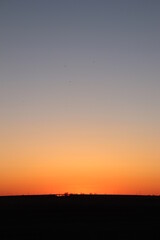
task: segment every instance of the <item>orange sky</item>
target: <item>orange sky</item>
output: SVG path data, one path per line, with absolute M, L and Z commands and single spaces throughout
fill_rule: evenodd
M 136 194 L 160 194 L 160 188 L 159 184 L 160 178 L 159 170 L 160 168 L 159 158 L 158 137 L 153 139 L 151 133 L 143 134 L 147 132 L 145 127 L 141 128 L 137 137 L 136 129 L 129 128 L 125 125 L 117 126 L 112 123 L 105 129 L 103 125 L 90 125 L 77 127 L 72 125 L 58 129 L 42 129 L 38 124 L 26 129 L 18 124 L 16 133 L 8 130 L 8 135 L 5 141 L 1 139 L 1 159 L 3 159 L 0 170 L 0 195 L 17 194 L 26 194 L 59 193 L 69 192 L 72 193 L 91 193 Z
M 0 1 L 0 27 L 1 31 L 0 50 L 0 195 L 21 194 L 83 193 L 130 194 L 160 194 L 160 52 L 160 33 L 159 29 L 160 17 L 160 1 L 147 1 L 146 5 L 138 1 L 92 1 L 68 1 L 64 0 L 58 1 L 28 1 Z

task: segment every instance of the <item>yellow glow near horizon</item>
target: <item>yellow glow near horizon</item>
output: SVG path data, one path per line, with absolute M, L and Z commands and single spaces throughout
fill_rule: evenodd
M 98 128 L 94 130 L 90 128 L 78 129 L 76 132 L 74 127 L 70 127 L 70 131 L 68 130 L 61 132 L 51 131 L 47 130 L 48 136 L 45 131 L 41 132 L 41 136 L 35 134 L 31 135 L 26 130 L 25 134 L 19 131 L 14 139 L 11 143 L 2 142 L 1 157 L 4 160 L 0 170 L 0 195 L 13 194 L 29 194 L 62 193 L 66 192 L 73 193 L 88 193 L 133 194 L 160 194 L 160 189 L 159 184 L 160 180 L 159 171 L 159 156 L 158 143 L 149 141 L 143 136 L 136 137 L 133 129 L 130 135 L 123 131 L 121 126 L 121 132 L 114 126 L 105 132 Z M 34 127 L 34 131 L 38 133 L 38 128 Z

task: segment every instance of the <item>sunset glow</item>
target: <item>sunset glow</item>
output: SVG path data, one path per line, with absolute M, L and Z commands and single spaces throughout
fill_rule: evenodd
M 112 194 L 151 194 L 160 195 L 160 77 L 160 51 L 159 44 L 160 38 L 159 29 L 160 17 L 159 13 L 160 7 L 158 0 L 153 7 L 151 0 L 148 5 L 143 1 L 143 7 L 137 0 L 124 3 L 108 1 L 83 1 L 41 1 L 1 1 L 0 6 L 0 26 L 1 30 L 0 55 L 0 149 L 0 195 L 43 194 L 81 193 Z

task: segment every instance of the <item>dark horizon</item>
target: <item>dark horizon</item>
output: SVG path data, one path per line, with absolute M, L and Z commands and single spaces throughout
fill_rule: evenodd
M 101 193 L 102 194 L 96 193 L 70 193 L 66 192 L 62 194 L 57 193 L 43 194 L 25 194 L 9 195 L 0 195 L 0 197 L 25 197 L 30 196 L 28 197 L 33 196 L 33 197 L 40 196 L 47 196 L 64 197 L 81 196 L 110 196 L 117 197 L 115 196 L 137 197 L 160 197 L 160 195 L 156 194 L 109 194 L 103 193 L 105 194 Z
M 29 239 L 54 239 L 58 237 L 57 239 L 70 239 L 83 239 L 128 239 L 152 239 L 156 240 L 160 239 L 160 234 L 159 230 L 160 222 L 160 197 L 154 196 L 108 195 L 66 195 L 59 197 L 55 195 L 30 195 L 25 196 L 16 196 L 0 197 L 0 209 L 1 217 L 0 234 L 1 240 L 20 239 L 26 240 Z

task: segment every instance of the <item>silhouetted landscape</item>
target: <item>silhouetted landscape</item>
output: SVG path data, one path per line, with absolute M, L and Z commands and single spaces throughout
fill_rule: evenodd
M 142 239 L 146 238 L 155 239 L 160 239 L 160 197 L 156 196 L 134 196 L 112 195 L 82 195 L 66 194 L 62 196 L 52 195 L 22 196 L 14 196 L 0 197 L 0 214 L 1 218 L 0 233 L 0 239 L 59 239 L 64 237 L 68 239 L 72 238 L 97 239 Z

